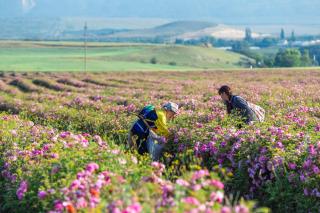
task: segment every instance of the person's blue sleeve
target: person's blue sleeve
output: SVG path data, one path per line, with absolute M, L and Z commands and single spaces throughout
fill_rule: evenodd
M 237 95 L 234 99 L 234 104 L 235 108 L 236 108 L 240 109 L 241 113 L 242 116 L 246 119 L 245 122 L 248 123 L 254 120 L 254 114 L 250 107 L 249 107 L 247 102 L 242 98 L 238 96 Z

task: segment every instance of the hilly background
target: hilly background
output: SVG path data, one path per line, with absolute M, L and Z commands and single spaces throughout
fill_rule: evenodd
M 56 40 L 73 40 L 82 39 L 84 23 L 87 22 L 89 31 L 89 38 L 95 41 L 122 41 L 128 38 L 156 39 L 160 37 L 170 40 L 198 38 L 204 36 L 212 36 L 217 38 L 234 39 L 242 39 L 244 35 L 244 29 L 250 26 L 256 38 L 267 35 L 278 36 L 281 28 L 291 32 L 293 29 L 297 35 L 320 35 L 320 0 L 227 0 L 160 0 L 139 0 L 135 1 L 129 0 L 10 0 L 0 0 L 0 39 Z

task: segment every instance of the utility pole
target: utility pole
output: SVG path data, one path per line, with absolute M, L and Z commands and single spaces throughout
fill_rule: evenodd
M 88 27 L 87 26 L 87 22 L 85 22 L 84 29 L 84 71 L 86 74 L 87 70 L 87 31 Z

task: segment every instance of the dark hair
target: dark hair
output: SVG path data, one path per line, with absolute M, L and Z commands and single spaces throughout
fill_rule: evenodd
M 232 91 L 230 87 L 226 85 L 223 86 L 222 85 L 218 91 L 219 95 L 221 95 L 223 93 L 225 93 L 228 97 L 230 101 L 232 95 Z M 232 106 L 231 103 L 227 102 L 225 103 L 226 105 L 228 114 L 230 114 L 232 110 Z
M 232 96 L 232 92 L 230 87 L 226 85 L 223 86 L 222 85 L 218 91 L 219 95 L 221 95 L 222 93 L 226 93 L 230 98 Z

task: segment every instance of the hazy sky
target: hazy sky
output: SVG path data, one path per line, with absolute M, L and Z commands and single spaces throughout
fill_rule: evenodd
M 230 22 L 234 21 L 241 22 L 259 22 L 263 23 L 272 22 L 304 22 L 302 23 L 320 22 L 320 0 L 0 0 L 0 16 L 21 16 L 25 15 L 40 16 L 82 16 L 105 17 L 148 17 L 159 18 L 182 19 L 200 19 L 207 18 L 212 20 Z

